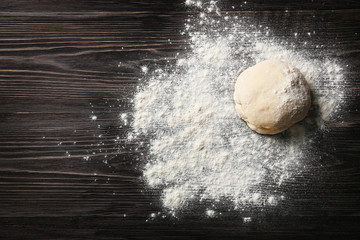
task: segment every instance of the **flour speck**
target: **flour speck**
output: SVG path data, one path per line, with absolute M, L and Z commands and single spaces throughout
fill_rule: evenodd
M 208 209 L 206 212 L 207 217 L 208 217 L 212 218 L 216 216 L 216 212 L 214 210 Z

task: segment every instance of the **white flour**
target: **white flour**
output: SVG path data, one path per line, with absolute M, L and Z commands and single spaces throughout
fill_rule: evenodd
M 306 167 L 304 150 L 308 147 L 309 140 L 314 136 L 309 129 L 318 129 L 340 108 L 343 91 L 339 86 L 343 78 L 341 67 L 332 59 L 319 59 L 302 49 L 290 50 L 290 43 L 278 44 L 276 40 L 270 38 L 268 29 L 256 29 L 240 17 L 227 15 L 220 16 L 220 12 L 214 1 L 208 2 L 186 0 L 186 5 L 197 6 L 200 10 L 199 17 L 188 19 L 183 34 L 189 36 L 191 47 L 187 51 L 185 56 L 177 58 L 176 65 L 152 70 L 150 65 L 141 68 L 145 75 L 146 84 L 140 87 L 134 99 L 133 131 L 129 136 L 129 140 L 147 139 L 149 150 L 143 170 L 143 175 L 148 187 L 162 190 L 161 200 L 165 208 L 174 211 L 202 202 L 216 206 L 216 202 L 226 200 L 235 210 L 247 205 L 258 206 L 274 206 L 285 197 L 276 192 L 284 181 L 288 181 Z M 236 114 L 232 97 L 236 78 L 241 71 L 258 62 L 269 58 L 281 59 L 290 62 L 304 74 L 313 91 L 314 107 L 307 118 L 284 133 L 274 136 L 263 136 L 251 131 Z M 211 218 L 217 213 L 212 209 L 207 209 L 205 214 Z M 249 222 L 251 218 L 243 220 Z

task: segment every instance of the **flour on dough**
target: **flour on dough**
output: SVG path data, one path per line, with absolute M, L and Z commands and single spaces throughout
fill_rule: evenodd
M 276 134 L 281 132 L 305 118 L 310 107 L 311 102 L 310 89 L 305 79 L 299 70 L 290 64 L 282 61 L 274 60 L 266 60 L 247 69 L 241 73 L 236 82 L 234 96 L 236 111 L 241 118 L 246 121 L 248 126 L 253 130 L 261 134 Z

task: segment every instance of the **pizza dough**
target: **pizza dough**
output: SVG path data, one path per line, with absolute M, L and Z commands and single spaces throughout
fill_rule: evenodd
M 236 82 L 235 87 L 234 98 L 237 112 L 240 117 L 247 122 L 247 125 L 253 130 L 261 134 L 276 134 L 281 132 L 305 118 L 310 107 L 311 102 L 310 89 L 304 77 L 298 69 L 285 62 L 277 60 L 267 60 L 257 64 L 241 73 Z

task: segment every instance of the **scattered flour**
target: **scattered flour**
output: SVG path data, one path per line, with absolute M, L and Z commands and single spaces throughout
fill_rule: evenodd
M 124 113 L 120 114 L 120 120 L 122 121 L 123 125 L 126 125 L 124 126 L 128 125 L 128 114 L 127 113 Z
M 250 218 L 252 217 L 244 217 L 243 220 L 244 223 L 250 223 L 252 219 Z
M 269 196 L 267 200 L 268 204 L 272 205 L 276 205 L 277 204 L 277 200 L 276 200 L 275 196 Z
M 216 216 L 216 212 L 214 210 L 208 209 L 206 212 L 207 217 L 208 217 L 212 218 Z
M 146 74 L 148 71 L 149 70 L 147 66 L 142 66 L 141 68 L 142 72 Z
M 186 0 L 186 4 L 201 9 L 198 17 L 187 19 L 183 34 L 189 37 L 190 48 L 184 56 L 179 55 L 175 65 L 159 68 L 149 73 L 147 67 L 142 69 L 146 83 L 139 87 L 134 100 L 134 111 L 132 124 L 133 130 L 129 135 L 129 141 L 147 139 L 149 153 L 146 154 L 146 163 L 143 169 L 143 177 L 149 188 L 162 190 L 162 203 L 165 208 L 174 211 L 199 202 L 215 203 L 223 200 L 229 202 L 233 209 L 239 209 L 246 205 L 259 206 L 274 206 L 284 198 L 277 190 L 268 190 L 279 188 L 284 181 L 288 181 L 306 167 L 304 149 L 308 148 L 309 140 L 315 135 L 311 129 L 318 129 L 340 109 L 344 92 L 340 85 L 343 80 L 342 68 L 331 58 L 316 58 L 305 50 L 300 49 L 292 50 L 291 44 L 285 43 L 280 44 L 269 36 L 269 28 L 258 29 L 239 16 L 221 15 L 214 1 L 209 2 Z M 252 65 L 268 58 L 280 59 L 290 62 L 300 70 L 312 88 L 313 106 L 306 120 L 294 126 L 282 134 L 271 136 L 260 135 L 250 130 L 236 114 L 232 97 L 236 79 L 240 72 Z M 215 215 L 215 210 L 207 210 L 206 214 L 210 217 Z M 244 222 L 249 222 L 252 218 L 244 218 Z M 123 121 L 126 116 L 120 116 Z

